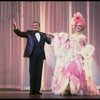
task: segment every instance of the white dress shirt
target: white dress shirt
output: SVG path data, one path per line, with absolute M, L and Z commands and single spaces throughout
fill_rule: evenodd
M 38 41 L 39 43 L 40 41 L 40 34 L 37 32 L 35 35 Z

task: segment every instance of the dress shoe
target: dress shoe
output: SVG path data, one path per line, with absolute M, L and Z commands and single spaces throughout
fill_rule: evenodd
M 36 92 L 36 94 L 41 95 L 43 94 L 40 92 Z
M 29 94 L 30 95 L 34 95 L 36 93 L 31 91 Z
M 42 93 L 38 92 L 30 92 L 29 95 L 42 95 Z

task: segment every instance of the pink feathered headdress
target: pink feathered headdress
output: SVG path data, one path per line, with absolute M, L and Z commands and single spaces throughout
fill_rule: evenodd
M 75 28 L 75 27 L 78 23 L 82 23 L 81 24 L 84 28 L 85 24 L 85 20 L 83 16 L 80 12 L 76 12 L 78 13 L 75 13 L 73 18 L 72 19 L 72 27 Z

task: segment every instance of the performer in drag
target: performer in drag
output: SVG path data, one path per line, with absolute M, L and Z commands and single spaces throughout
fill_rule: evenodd
M 83 16 L 80 12 L 76 12 L 78 13 L 75 13 L 72 19 L 72 28 L 74 29 L 74 33 L 71 34 L 71 35 L 63 33 L 54 34 L 53 43 L 53 49 L 57 58 L 54 72 L 52 84 L 52 91 L 54 94 L 63 95 L 70 95 L 68 94 L 75 95 L 100 95 L 100 93 L 98 89 L 96 88 L 96 84 L 93 82 L 91 72 L 93 66 L 92 63 L 94 59 L 93 60 L 94 50 L 95 50 L 94 46 L 87 42 L 87 38 L 83 33 L 83 29 L 84 31 L 85 25 L 86 25 L 85 20 Z

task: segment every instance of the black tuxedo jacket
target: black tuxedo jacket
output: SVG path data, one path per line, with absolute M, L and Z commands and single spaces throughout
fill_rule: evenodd
M 26 32 L 22 32 L 18 29 L 14 29 L 14 32 L 19 36 L 25 38 L 27 38 L 27 42 L 26 47 L 24 53 L 24 57 L 30 57 L 31 54 L 33 49 L 35 48 L 35 44 L 37 40 L 35 36 L 36 31 L 28 30 Z M 40 54 L 42 54 L 41 57 L 42 55 L 44 60 L 45 59 L 45 55 L 44 48 L 45 42 L 49 44 L 51 43 L 51 39 L 47 37 L 46 33 L 41 32 L 37 31 L 40 33 L 40 44 L 42 53 Z M 40 48 L 39 47 L 39 49 L 40 49 Z

